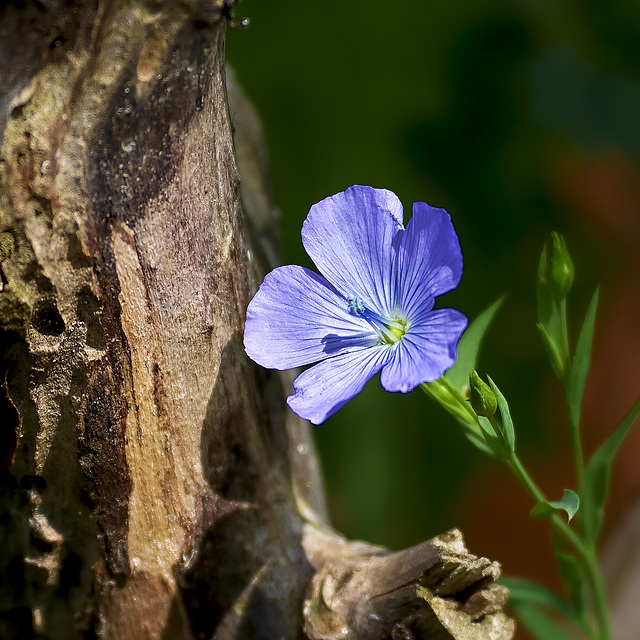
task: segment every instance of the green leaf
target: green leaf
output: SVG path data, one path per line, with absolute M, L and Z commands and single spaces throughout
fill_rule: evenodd
M 578 494 L 571 490 L 565 489 L 561 501 L 547 501 L 545 500 L 538 502 L 530 512 L 530 517 L 537 519 L 545 519 L 551 517 L 556 511 L 564 511 L 567 513 L 569 522 L 573 518 L 579 509 L 580 501 Z
M 561 380 L 563 375 L 563 359 L 560 347 L 556 344 L 542 324 L 538 322 L 537 327 L 541 336 L 553 369 L 556 376 Z
M 556 594 L 548 589 L 530 581 L 518 578 L 503 578 L 499 581 L 511 591 L 510 604 L 517 612 L 520 606 L 529 606 L 534 605 L 552 610 L 564 617 L 578 628 L 583 628 L 581 619 L 579 615 L 572 606 Z
M 485 439 L 496 440 L 496 434 L 488 418 L 484 416 L 479 416 L 478 420 L 481 428 L 484 434 Z
M 467 385 L 470 374 L 476 367 L 476 363 L 481 344 L 497 312 L 504 300 L 504 296 L 497 300 L 477 316 L 464 333 L 459 343 L 458 350 L 458 355 L 454 366 L 445 373 L 445 377 L 460 391 Z
M 491 456 L 499 460 L 505 459 L 506 457 L 502 440 L 499 435 L 497 435 L 489 419 L 483 416 L 479 416 L 478 420 L 483 433 L 484 441 L 491 452 Z
M 574 556 L 567 552 L 556 551 L 556 555 L 564 584 L 574 606 L 579 612 L 584 613 L 587 607 L 587 585 L 589 584 L 583 564 Z
M 515 432 L 508 404 L 504 396 L 489 376 L 487 376 L 489 384 L 494 393 L 495 393 L 502 420 L 503 432 L 505 443 L 509 451 L 515 451 Z
M 599 290 L 596 289 L 588 308 L 576 346 L 575 354 L 569 370 L 566 388 L 567 405 L 571 424 L 578 426 L 580 419 L 580 410 L 585 382 L 587 376 L 598 301 Z
M 583 563 L 574 555 L 569 552 L 565 543 L 558 534 L 552 533 L 555 551 L 562 577 L 563 583 L 573 605 L 573 606 L 580 616 L 580 620 L 585 620 L 588 613 L 588 587 L 589 581 L 586 575 L 586 569 Z
M 463 419 L 458 418 L 458 422 L 462 427 L 464 434 L 471 443 L 474 446 L 484 453 L 494 458 L 499 458 L 495 445 L 491 440 L 487 440 L 485 429 L 482 434 Z
M 604 515 L 604 507 L 608 493 L 611 467 L 616 453 L 624 439 L 640 415 L 640 398 L 613 433 L 596 452 L 588 463 L 585 473 L 585 485 L 582 491 L 591 499 L 590 520 L 583 523 L 585 535 L 589 541 L 595 542 L 598 538 Z
M 561 627 L 547 614 L 535 605 L 529 604 L 521 603 L 519 604 L 513 604 L 512 608 L 520 622 L 536 640 L 575 640 L 573 636 Z

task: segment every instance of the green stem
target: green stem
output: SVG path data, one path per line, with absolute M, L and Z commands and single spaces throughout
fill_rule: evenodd
M 564 365 L 563 378 L 566 380 L 568 374 L 570 358 L 569 345 L 568 331 L 567 312 L 566 299 L 563 299 L 559 304 L 559 313 L 561 325 L 561 329 L 560 333 L 562 342 L 561 346 L 562 352 L 562 358 Z
M 545 496 L 532 479 L 520 461 L 515 451 L 507 460 L 507 463 L 510 467 L 518 479 L 525 488 L 529 494 L 537 503 L 546 500 Z
M 571 446 L 575 465 L 578 487 L 578 491 L 581 496 L 583 495 L 586 482 L 586 476 L 585 463 L 580 431 L 579 424 L 574 424 L 570 417 L 569 422 L 569 426 Z M 590 522 L 590 513 L 586 513 L 590 506 L 590 501 L 584 499 L 581 504 L 582 510 L 580 517 L 580 522 L 582 525 L 586 522 Z M 585 531 L 583 526 L 583 532 Z
M 578 492 L 582 497 L 585 484 L 585 463 L 580 431 L 579 424 L 579 420 L 574 422 L 571 417 L 572 413 L 568 406 L 569 426 L 571 446 L 575 465 L 578 488 Z M 559 313 L 561 324 L 561 328 L 563 359 L 565 363 L 565 367 L 561 382 L 562 382 L 566 397 L 569 384 L 570 368 L 570 359 L 568 335 L 567 310 L 566 300 L 562 300 L 559 305 Z M 589 510 L 591 503 L 587 500 L 583 500 L 581 506 L 581 512 L 578 517 L 581 525 L 591 521 Z M 583 527 L 583 532 L 587 534 L 587 538 L 590 539 L 590 537 Z
M 586 543 L 581 536 L 572 529 L 558 514 L 553 514 L 550 519 L 551 526 L 563 537 L 569 542 L 583 560 L 587 570 L 592 589 L 598 624 L 597 640 L 611 640 L 611 636 L 607 603 L 604 585 L 594 545 Z M 458 390 L 443 376 L 436 382 L 422 384 L 424 390 L 439 401 L 438 393 L 433 389 L 432 385 L 439 385 L 448 395 L 455 405 L 455 411 L 449 400 L 443 406 L 463 418 L 468 423 L 481 430 L 478 417 L 474 410 Z M 536 503 L 546 500 L 544 495 L 524 467 L 515 452 L 508 452 L 504 459 L 518 479 Z M 579 431 L 576 427 L 572 432 L 572 441 L 578 470 L 581 480 L 581 487 L 584 474 L 584 461 Z M 495 423 L 494 428 L 500 427 Z
M 592 588 L 599 628 L 598 640 L 611 640 L 611 636 L 607 601 L 602 576 L 596 554 L 594 549 L 583 540 L 558 514 L 553 514 L 550 519 L 552 527 L 571 544 L 582 558 L 587 569 Z M 507 463 L 526 490 L 537 503 L 546 499 L 542 492 L 532 479 L 514 452 L 508 459 Z

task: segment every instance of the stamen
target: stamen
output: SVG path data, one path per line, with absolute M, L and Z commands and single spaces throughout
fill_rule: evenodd
M 347 298 L 348 310 L 352 315 L 360 316 L 364 313 L 366 309 L 363 301 L 357 297 L 351 296 Z
M 359 298 L 354 296 L 347 297 L 348 312 L 354 315 L 363 317 L 376 332 L 382 341 L 389 345 L 393 345 L 399 342 L 407 332 L 408 326 L 407 320 L 401 317 L 392 319 L 390 318 L 384 318 L 375 312 L 366 308 L 363 301 Z
M 387 344 L 392 345 L 396 344 L 403 338 L 407 331 L 408 327 L 408 322 L 403 319 L 384 319 L 375 314 L 376 317 L 371 319 L 375 322 L 375 328 L 377 329 L 380 336 Z M 365 313 L 365 317 L 369 322 L 369 318 L 367 318 Z

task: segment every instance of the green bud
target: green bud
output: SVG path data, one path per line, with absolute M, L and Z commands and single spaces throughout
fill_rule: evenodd
M 495 394 L 491 388 L 481 379 L 474 369 L 470 375 L 469 379 L 470 389 L 470 402 L 472 407 L 478 416 L 483 416 L 487 417 L 495 414 L 497 407 L 497 399 Z
M 550 251 L 547 253 L 546 278 L 551 291 L 555 299 L 559 302 L 566 299 L 574 280 L 574 267 L 571 259 L 563 236 L 557 232 L 553 232 L 551 238 L 551 244 Z
M 420 386 L 429 396 L 437 402 L 448 412 L 455 417 L 465 422 L 469 422 L 471 418 L 465 408 L 461 403 L 442 382 L 442 378 L 436 381 L 428 383 L 424 383 Z

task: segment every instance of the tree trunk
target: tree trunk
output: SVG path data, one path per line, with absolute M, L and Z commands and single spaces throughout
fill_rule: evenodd
M 253 365 L 242 351 L 244 312 L 263 270 L 274 260 L 273 225 L 259 134 L 249 108 L 239 97 L 233 109 L 245 215 L 228 114 L 224 60 L 224 17 L 231 8 L 222 0 L 34 0 L 5 5 L 0 14 L 1 53 L 0 294 L 1 391 L 0 396 L 0 637 L 27 639 L 311 639 L 511 638 L 514 626 L 502 611 L 506 592 L 494 584 L 498 565 L 469 555 L 456 531 L 399 554 L 344 540 L 326 526 L 322 489 L 307 425 L 290 413 L 283 402 L 288 379 Z

